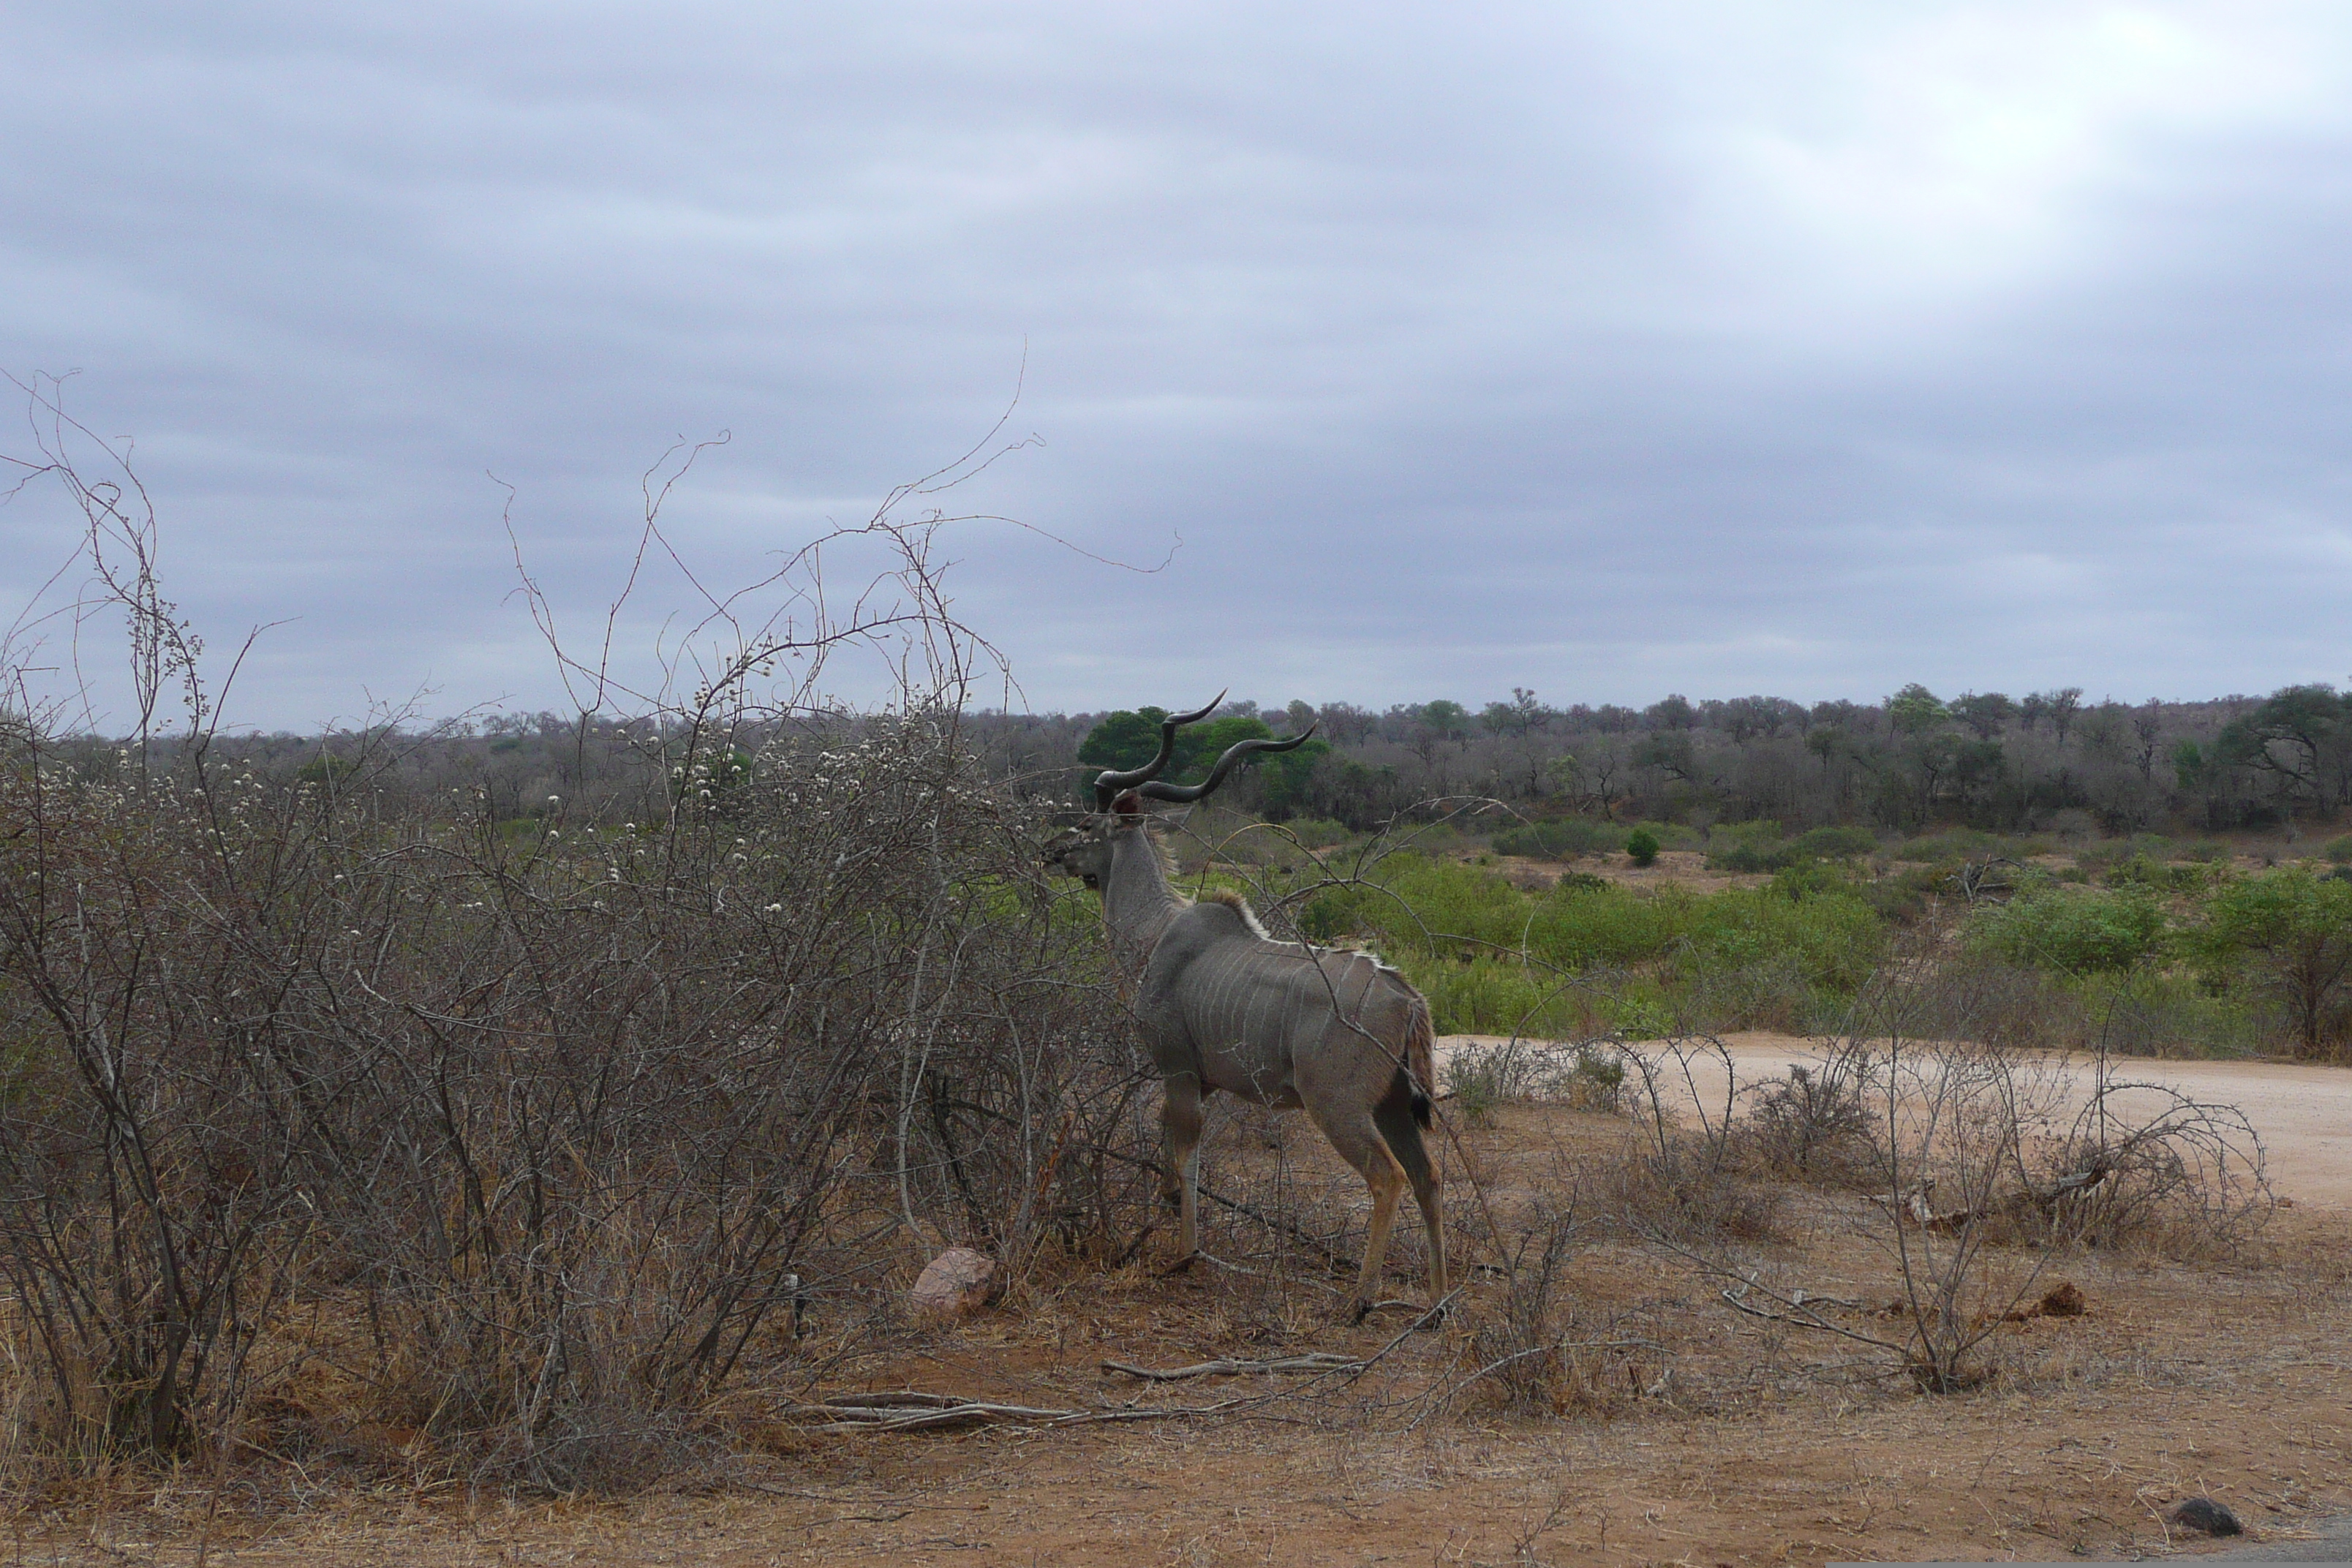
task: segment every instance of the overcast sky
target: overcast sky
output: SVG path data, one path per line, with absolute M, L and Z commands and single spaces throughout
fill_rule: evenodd
M 1223 685 L 1261 700 L 1487 700 L 1526 685 L 1557 704 L 1748 694 L 1873 699 L 1901 685 L 2192 698 L 2351 676 L 2352 16 L 2322 5 L 1541 4 L 1441 10 L 1381 5 L 345 4 L 12 6 L 0 176 L 0 369 L 68 373 L 68 410 L 135 450 L 163 525 L 165 588 L 218 650 L 269 621 L 230 704 L 244 723 L 302 729 L 426 687 L 428 710 L 561 706 L 565 696 L 520 605 L 494 483 L 566 626 L 585 628 L 627 573 L 644 470 L 675 440 L 731 433 L 675 494 L 664 519 L 708 580 L 729 583 L 982 440 L 1022 386 L 1005 437 L 1038 437 L 939 504 L 1019 520 L 1133 572 L 995 521 L 948 531 L 959 610 L 1007 651 L 1033 709 L 1191 703 Z M 0 510 L 0 594 L 24 603 L 72 549 L 75 525 L 50 491 Z M 635 658 L 688 594 L 661 574 L 622 626 Z

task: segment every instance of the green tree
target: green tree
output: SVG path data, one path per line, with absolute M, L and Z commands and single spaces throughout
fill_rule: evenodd
M 1697 778 L 1699 768 L 1691 737 L 1686 731 L 1670 731 L 1657 732 L 1645 737 L 1634 746 L 1632 760 L 1636 766 L 1652 767 L 1678 781 L 1692 782 Z
M 1695 727 L 1700 719 L 1697 709 L 1683 694 L 1674 693 L 1645 709 L 1643 715 L 1654 727 L 1667 730 L 1688 730 Z
M 1901 755 L 1916 792 L 1916 819 L 1923 825 L 1932 818 L 1937 800 L 1947 780 L 1956 773 L 1969 745 L 1958 733 L 1948 729 L 1932 729 L 1912 733 Z
M 1261 810 L 1269 821 L 1285 821 L 1309 809 L 1312 797 L 1312 777 L 1322 760 L 1332 752 L 1331 745 L 1318 736 L 1310 739 L 1294 752 L 1257 755 L 1253 760 L 1261 778 Z
M 1532 729 L 1543 727 L 1549 716 L 1530 689 L 1514 687 L 1512 701 L 1507 702 L 1489 702 L 1480 715 L 1480 723 L 1491 733 L 1500 736 L 1523 737 Z
M 2343 801 L 2352 779 L 2352 713 L 2345 698 L 2322 682 L 2280 689 L 2253 711 L 2224 727 L 2214 749 L 2222 762 L 2272 773 L 2290 797 L 2310 797 L 2326 816 Z
M 1160 740 L 1160 725 L 1168 716 L 1167 710 L 1147 706 L 1138 710 L 1117 710 L 1107 715 L 1087 733 L 1077 752 L 1079 763 L 1099 769 L 1132 770 L 1148 763 L 1156 753 Z
M 1914 736 L 1927 732 L 1950 721 L 1951 711 L 1924 685 L 1913 682 L 1887 700 L 1886 707 L 1890 723 L 1898 733 Z
M 1154 706 L 1108 714 L 1091 730 L 1078 750 L 1078 761 L 1086 766 L 1126 770 L 1144 765 L 1156 756 L 1166 711 Z M 1185 775 L 1202 771 L 1230 746 L 1244 739 L 1273 737 L 1273 730 L 1263 721 L 1253 716 L 1233 715 L 1179 729 L 1171 763 L 1161 776 L 1172 782 L 1187 782 Z
M 1654 834 L 1646 827 L 1637 827 L 1627 837 L 1625 848 L 1635 866 L 1647 867 L 1654 864 L 1660 851 L 1660 842 Z
M 1964 798 L 1980 799 L 1990 795 L 2000 783 L 2005 775 L 2005 754 L 2002 743 L 1995 739 L 1967 742 L 1958 748 L 1951 771 Z
M 2175 745 L 2170 754 L 2170 759 L 2179 788 L 2185 793 L 2198 793 L 2206 786 L 2210 770 L 2208 757 L 2203 748 L 2194 740 L 2183 739 Z
M 2047 712 L 2062 746 L 2065 743 L 2068 733 L 2079 713 L 2083 689 L 2078 687 L 2065 687 L 2043 694 Z
M 2320 877 L 2301 867 L 2288 867 L 2231 881 L 2213 897 L 2198 939 L 2200 955 L 2214 978 L 2225 978 L 2232 971 L 2245 972 L 2287 1004 L 2305 1052 L 2318 1052 L 2332 1005 L 2352 974 L 2352 882 Z
M 1440 739 L 1466 742 L 1471 732 L 1472 717 L 1464 706 L 1449 700 L 1438 700 L 1422 705 L 1417 715 L 1418 723 L 1430 733 Z
M 1966 693 L 1948 705 L 1952 716 L 1973 731 L 1980 741 L 1990 741 L 2000 732 L 2015 711 L 2015 706 L 2006 695 L 1999 692 Z

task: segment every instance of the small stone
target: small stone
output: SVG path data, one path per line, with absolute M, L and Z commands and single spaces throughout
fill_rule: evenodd
M 986 1306 L 995 1274 L 994 1261 L 974 1249 L 951 1247 L 927 1264 L 908 1297 L 910 1312 L 919 1319 L 947 1321 L 966 1316 Z
M 2214 1537 L 2242 1534 L 2242 1526 L 2232 1511 L 2223 1505 L 2207 1497 L 2199 1496 L 2186 1499 L 2174 1505 L 2166 1514 L 2167 1521 L 2176 1527 L 2201 1531 Z

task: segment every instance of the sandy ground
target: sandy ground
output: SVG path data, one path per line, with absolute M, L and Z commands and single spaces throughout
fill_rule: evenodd
M 2352 1069 L 2286 1063 L 2124 1058 L 2115 1064 L 2116 1080 L 2170 1086 L 2204 1101 L 2238 1106 L 2261 1136 L 2273 1190 L 2301 1206 L 2352 1213 Z M 1822 1054 L 1815 1041 L 1801 1037 L 1758 1030 L 1724 1036 L 1743 1086 L 1779 1076 L 1791 1064 L 1818 1062 Z M 1442 1037 L 1437 1045 L 1441 1062 L 1462 1050 L 1497 1044 L 1503 1037 L 1465 1035 Z M 2092 1058 L 2063 1055 L 2050 1059 L 2071 1070 L 2080 1095 L 2093 1078 Z M 1699 1088 L 1717 1101 L 1723 1088 L 1720 1068 L 1707 1072 L 1703 1062 Z M 2124 1094 L 2116 1100 L 2120 1110 L 2150 1102 L 2152 1097 Z
M 1263 1233 L 1223 1211 L 1210 1215 L 1209 1250 L 1255 1268 L 1163 1273 L 1165 1245 L 1119 1269 L 1074 1264 L 1027 1281 L 998 1308 L 942 1330 L 824 1323 L 815 1348 L 779 1370 L 779 1406 L 815 1383 L 829 1392 L 910 1387 L 1059 1408 L 1166 1410 L 1246 1397 L 1254 1408 L 1212 1418 L 885 1436 L 747 1427 L 742 1450 L 715 1469 L 619 1502 L 514 1500 L 451 1481 L 278 1459 L 267 1430 L 217 1479 L 199 1466 L 102 1508 L 61 1492 L 16 1513 L 0 1563 L 328 1565 L 637 1563 L 761 1568 L 805 1563 L 1079 1563 L 1145 1568 L 1306 1563 L 1759 1568 L 1833 1562 L 2111 1560 L 2221 1549 L 2166 1531 L 2161 1510 L 2191 1493 L 2219 1497 L 2246 1520 L 2255 1549 L 2329 1560 L 2352 1487 L 2352 1185 L 2333 1163 L 2352 1110 L 2352 1072 L 2256 1064 L 2132 1062 L 2133 1070 L 2244 1105 L 2273 1145 L 2273 1173 L 2297 1204 L 2241 1258 L 2191 1266 L 2152 1255 L 2067 1252 L 2051 1267 L 2089 1300 L 2084 1315 L 2007 1324 L 1989 1353 L 2000 1374 L 1970 1393 L 1937 1398 L 1875 1376 L 1843 1342 L 1794 1334 L 1726 1309 L 1719 1286 L 1654 1250 L 1601 1235 L 1566 1256 L 1555 1331 L 1652 1347 L 1595 1356 L 1549 1411 L 1470 1394 L 1426 1421 L 1413 1401 L 1490 1359 L 1507 1286 L 1491 1268 L 1468 1279 L 1458 1316 L 1420 1333 L 1397 1311 L 1360 1325 L 1338 1311 L 1345 1272 L 1272 1264 Z M 1465 1245 L 1483 1201 L 1517 1235 L 1518 1215 L 1604 1178 L 1624 1155 L 1622 1119 L 1544 1105 L 1505 1107 L 1448 1146 L 1449 1180 Z M 1211 1185 L 1286 1202 L 1317 1229 L 1361 1221 L 1363 1190 L 1302 1118 L 1248 1111 L 1213 1122 Z M 1800 1191 L 1752 1258 L 1834 1300 L 1885 1301 L 1896 1286 L 1889 1258 L 1849 1222 L 1861 1198 Z M 1144 1386 L 1103 1366 L 1107 1357 L 1158 1367 L 1315 1350 L 1376 1359 L 1364 1381 L 1323 1387 L 1261 1375 Z M 1774 1076 L 1813 1052 L 1802 1037 L 1748 1033 L 1728 1041 L 1744 1080 Z M 1418 1293 L 1420 1248 L 1407 1228 L 1391 1257 L 1396 1291 Z

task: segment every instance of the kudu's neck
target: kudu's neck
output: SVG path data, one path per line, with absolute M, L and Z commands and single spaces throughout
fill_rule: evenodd
M 1109 868 L 1101 889 L 1107 930 L 1118 967 L 1130 977 L 1140 973 L 1166 925 L 1187 903 L 1168 883 L 1164 864 L 1146 828 L 1139 826 L 1115 831 Z

